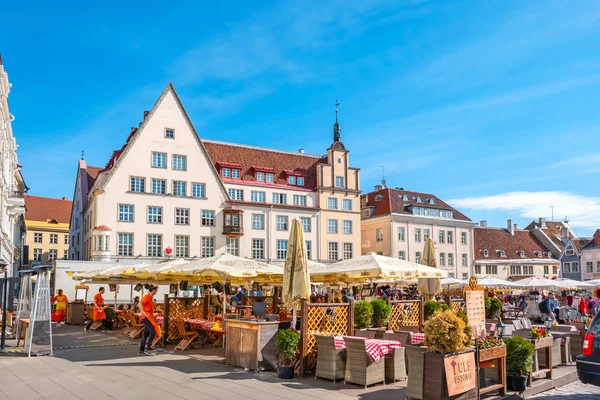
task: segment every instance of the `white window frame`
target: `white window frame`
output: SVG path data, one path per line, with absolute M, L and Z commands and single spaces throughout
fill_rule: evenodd
M 311 218 L 309 217 L 300 217 L 301 222 L 303 229 L 304 232 L 311 232 Z
M 43 233 L 39 233 L 37 232 L 35 233 L 34 234 L 34 243 L 42 243 L 43 241 Z
M 230 254 L 234 256 L 239 256 L 239 238 L 233 238 L 227 237 L 226 240 L 226 253 Z
M 121 233 L 121 232 L 117 234 L 117 256 L 133 256 L 134 252 L 133 251 L 133 233 Z
M 345 186 L 345 180 L 343 176 L 335 176 L 335 187 L 338 188 L 344 188 Z
M 305 206 L 307 205 L 307 196 L 305 195 L 293 195 L 293 203 L 294 205 Z
M 201 239 L 201 257 L 204 258 L 213 257 L 215 254 L 215 237 L 213 236 L 202 236 Z
M 398 258 L 401 260 L 405 260 L 406 258 L 406 252 L 404 250 L 400 250 L 398 254 Z
M 328 197 L 327 202 L 327 208 L 337 210 L 338 208 L 338 199 L 334 197 Z
M 265 259 L 265 240 L 263 239 L 258 239 L 254 238 L 256 239 L 252 239 L 252 258 L 261 260 Z
M 241 170 L 239 169 L 232 169 L 231 172 L 231 177 L 235 179 L 241 179 Z
M 216 214 L 214 210 L 201 210 L 201 226 L 215 226 L 216 222 Z
M 231 200 L 235 200 L 242 201 L 244 200 L 244 191 L 241 189 L 229 188 L 228 190 L 228 194 Z
M 134 222 L 134 217 L 135 205 L 131 204 L 118 204 L 118 221 L 121 222 Z M 122 210 L 121 207 L 127 207 L 127 210 Z M 127 218 L 130 214 L 131 218 L 132 219 L 125 219 L 126 216 Z
M 180 258 L 189 258 L 189 248 L 190 236 L 186 235 L 175 235 L 175 257 Z
M 166 169 L 167 167 L 167 153 L 152 151 L 151 160 L 151 167 L 153 168 Z
M 175 196 L 182 197 L 186 197 L 187 193 L 187 182 L 185 181 L 179 181 L 173 180 L 172 183 L 172 194 Z
M 399 227 L 398 230 L 398 241 L 405 241 L 405 228 L 403 227 Z
M 265 176 L 265 182 L 270 183 L 274 183 L 274 181 L 275 177 L 273 173 L 266 173 Z
M 467 232 L 461 232 L 461 244 L 463 245 L 467 245 L 468 240 L 467 237 Z
M 265 173 L 260 171 L 257 171 L 256 174 L 256 180 L 259 181 L 264 182 L 265 180 Z
M 353 232 L 353 221 L 351 220 L 343 220 L 342 223 L 342 233 L 345 234 L 352 234 Z
M 351 242 L 344 242 L 343 244 L 342 255 L 342 259 L 345 260 L 352 259 L 353 257 L 353 243 Z
M 274 192 L 273 194 L 272 192 L 272 200 L 273 204 L 287 204 L 287 194 Z
M 338 261 L 339 259 L 339 244 L 340 243 L 332 241 L 328 242 L 328 260 L 333 261 Z
M 416 243 L 418 243 L 422 242 L 421 237 L 421 229 L 419 228 L 415 228 L 414 233 L 414 238 Z
M 376 242 L 382 242 L 384 240 L 383 229 L 384 228 L 376 228 Z
M 289 228 L 289 217 L 287 216 L 277 215 L 276 218 L 276 230 L 279 231 L 287 231 Z
M 164 179 L 160 179 L 152 178 L 151 181 L 151 191 L 153 194 L 166 195 L 166 180 Z
M 260 214 L 254 213 L 252 215 L 252 229 L 260 230 L 264 230 L 265 228 L 265 221 L 264 214 Z
M 161 257 L 163 252 L 162 249 L 162 234 L 147 234 L 147 257 Z
M 276 258 L 279 260 L 285 260 L 286 256 L 287 256 L 288 244 L 288 240 L 278 239 L 276 242 Z
M 190 219 L 190 209 L 188 208 L 175 208 L 175 225 L 189 225 Z
M 131 176 L 130 179 L 130 192 L 135 193 L 145 193 L 145 177 Z
M 186 155 L 182 155 L 174 154 L 172 157 L 172 169 L 175 170 L 183 171 L 187 171 L 187 157 Z
M 192 197 L 201 198 L 206 198 L 206 185 L 207 184 L 203 183 L 192 182 Z
M 342 199 L 342 210 L 347 211 L 352 211 L 352 199 Z
M 328 219 L 328 227 L 327 232 L 329 233 L 333 233 L 337 234 L 339 232 L 338 227 L 338 220 L 336 219 Z
M 58 244 L 58 234 L 50 233 L 49 242 L 51 244 Z
M 255 190 L 251 191 L 251 201 L 254 202 L 265 203 L 266 201 L 266 192 L 264 191 L 253 191 Z
M 163 218 L 163 207 L 161 206 L 147 206 L 147 223 L 154 224 L 162 224 Z
M 226 178 L 230 178 L 231 176 L 231 169 L 229 168 L 221 168 L 221 176 Z

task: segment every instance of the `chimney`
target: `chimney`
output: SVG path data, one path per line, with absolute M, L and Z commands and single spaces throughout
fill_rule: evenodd
M 299 148 L 299 153 L 302 154 L 306 153 L 305 152 L 303 148 L 301 148 L 300 150 Z
M 485 220 L 481 220 L 479 226 L 483 228 L 487 227 L 487 221 Z
M 515 233 L 518 229 L 518 224 L 514 223 L 516 224 L 513 224 L 514 229 Z
M 149 111 L 144 111 L 144 121 L 149 113 Z
M 374 187 L 375 191 L 379 191 L 383 189 L 382 185 L 375 185 Z
M 563 226 L 564 227 L 561 230 L 562 241 L 564 245 L 565 244 L 568 242 L 569 238 L 569 232 L 567 227 L 565 226 Z
M 545 218 L 540 217 L 539 220 L 539 228 L 542 229 L 546 229 L 546 222 Z
M 62 196 L 62 200 L 68 200 L 68 197 L 64 196 L 63 198 Z
M 507 222 L 507 229 L 510 234 L 514 236 L 514 227 L 511 219 L 510 218 Z

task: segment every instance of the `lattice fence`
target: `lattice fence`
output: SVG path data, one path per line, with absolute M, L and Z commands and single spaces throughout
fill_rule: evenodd
M 278 298 L 274 296 L 245 296 L 242 300 L 242 304 L 246 306 L 252 306 L 252 303 L 256 301 L 264 301 L 266 304 L 266 314 L 276 314 L 277 304 Z
M 456 313 L 460 311 L 466 312 L 465 306 L 465 302 L 462 300 L 450 300 L 450 307 L 452 311 Z
M 167 297 L 164 301 L 169 303 L 166 309 L 165 316 L 163 324 L 168 324 L 167 330 L 168 334 L 167 340 L 179 339 L 179 334 L 176 321 L 179 317 L 185 319 L 190 318 L 199 319 L 204 318 L 206 310 L 206 305 L 207 305 L 205 297 L 195 298 Z
M 420 327 L 422 323 L 422 302 L 418 299 L 413 301 L 392 301 L 390 305 L 391 307 L 391 311 L 387 329 L 394 330 L 400 330 L 400 326 L 409 326 Z
M 332 336 L 337 335 L 352 335 L 353 317 L 353 304 L 342 304 L 338 303 L 332 304 L 311 304 L 303 303 L 301 314 L 302 325 L 301 330 L 301 361 L 300 370 L 301 374 L 316 367 L 317 357 L 317 350 L 315 334 Z

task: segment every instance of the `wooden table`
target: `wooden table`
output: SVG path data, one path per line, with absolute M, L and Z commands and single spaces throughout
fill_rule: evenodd
M 19 325 L 17 331 L 17 347 L 19 347 L 21 339 L 23 339 L 23 348 L 25 348 L 26 344 L 30 319 L 20 319 L 19 321 Z
M 263 322 L 243 320 L 235 320 L 229 319 L 227 322 L 227 337 L 225 349 L 225 363 L 257 371 L 276 368 L 276 337 L 278 330 L 278 322 Z
M 498 389 L 499 395 L 506 395 L 506 345 L 484 349 L 479 349 L 479 362 L 492 361 L 492 360 L 496 361 L 496 368 L 498 372 L 498 384 L 496 384 L 481 388 L 479 384 L 480 389 L 479 391 L 481 395 Z
M 552 355 L 553 337 L 550 336 L 545 338 L 535 339 L 527 339 L 535 345 L 535 350 L 542 349 L 546 352 L 546 368 L 535 371 L 531 368 L 528 380 L 528 386 L 531 386 L 534 375 L 539 378 L 539 375 L 545 374 L 545 379 L 552 379 Z

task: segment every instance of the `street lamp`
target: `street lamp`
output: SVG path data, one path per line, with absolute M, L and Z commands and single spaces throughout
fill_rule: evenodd
M 544 324 L 547 330 L 550 330 L 552 326 L 552 319 L 548 316 L 547 315 L 545 321 L 544 319 Z
M 582 313 L 581 319 L 583 323 L 583 328 L 586 329 L 587 329 L 588 315 L 584 313 L 583 315 Z
M 499 316 L 498 321 L 496 324 L 496 329 L 500 339 L 502 339 L 504 334 L 505 328 L 505 324 L 503 324 L 501 319 Z
M 566 311 L 567 321 L 570 322 L 571 322 L 572 311 L 569 307 Z

